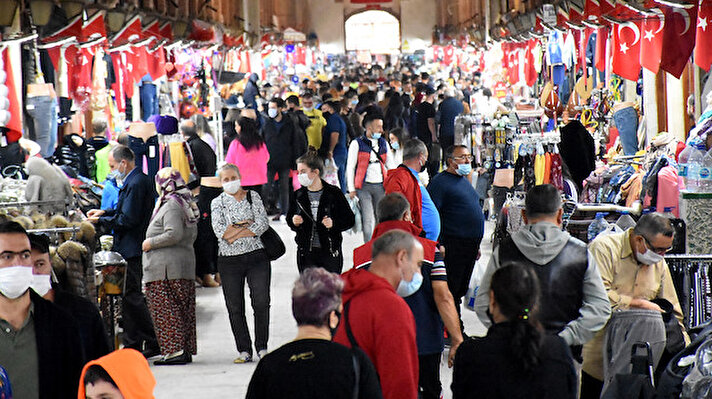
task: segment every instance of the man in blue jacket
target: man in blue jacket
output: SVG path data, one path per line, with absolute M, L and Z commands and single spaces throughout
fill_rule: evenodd
M 127 262 L 127 266 L 122 304 L 122 316 L 124 332 L 124 346 L 141 351 L 147 358 L 160 353 L 151 318 L 142 291 L 142 245 L 154 205 L 156 196 L 153 181 L 136 166 L 134 153 L 126 146 L 118 145 L 109 153 L 108 162 L 111 169 L 119 171 L 117 179 L 122 182 L 117 205 L 114 210 L 90 210 L 87 216 L 91 222 L 100 224 L 108 230 L 113 231 L 114 239 L 113 250 L 121 254 Z

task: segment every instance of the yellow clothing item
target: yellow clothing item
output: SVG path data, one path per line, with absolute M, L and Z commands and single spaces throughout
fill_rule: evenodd
M 589 250 L 595 261 L 600 273 L 610 301 L 612 311 L 628 309 L 631 302 L 635 297 L 650 300 L 657 298 L 664 298 L 673 304 L 675 315 L 682 326 L 683 315 L 668 266 L 664 260 L 653 265 L 639 265 L 634 256 L 630 242 L 631 228 L 622 233 L 612 234 L 598 237 L 589 244 Z M 603 349 L 606 326 L 597 332 L 593 339 L 583 346 L 583 370 L 596 379 L 603 380 Z M 685 333 L 685 341 L 689 341 Z
M 537 154 L 535 157 L 534 166 L 536 185 L 540 185 L 543 184 L 544 177 L 545 161 L 545 156 L 541 154 Z
M 179 171 L 184 181 L 188 182 L 190 177 L 190 166 L 184 148 L 184 142 L 170 142 L 169 147 L 171 166 Z
M 326 125 L 326 121 L 323 116 L 321 111 L 316 109 L 309 110 L 311 111 L 304 110 L 305 115 L 309 118 L 311 124 L 307 127 L 306 132 L 308 143 L 309 146 L 312 146 L 319 150 L 322 140 L 322 130 Z

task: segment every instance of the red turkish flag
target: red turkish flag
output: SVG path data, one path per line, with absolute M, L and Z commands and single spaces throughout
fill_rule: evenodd
M 451 65 L 453 61 L 454 51 L 454 47 L 451 45 L 449 45 L 443 48 L 443 59 L 442 63 L 446 65 Z
M 694 55 L 695 63 L 700 67 L 706 71 L 709 71 L 712 64 L 712 0 L 700 0 L 697 15 L 696 44 L 695 45 Z
M 159 20 L 154 20 L 145 27 L 142 32 L 143 37 L 147 38 L 150 37 L 156 37 L 154 38 L 159 39 L 162 37 L 159 26 Z
M 657 74 L 659 69 L 662 52 L 663 40 L 663 31 L 665 24 L 665 16 L 659 8 L 653 8 L 648 10 L 656 14 L 645 16 L 642 26 L 641 32 L 642 36 L 641 40 L 640 57 L 640 62 L 641 66 Z
M 663 48 L 666 50 L 662 53 L 660 67 L 674 76 L 679 79 L 694 49 L 697 18 L 697 7 L 693 6 L 688 8 L 661 6 L 665 15 L 665 26 L 663 30 Z
M 125 112 L 126 107 L 125 94 L 126 94 L 125 87 L 126 77 L 125 79 L 126 70 L 122 63 L 121 56 L 121 52 L 110 53 L 115 74 L 115 82 L 111 84 L 111 88 L 114 92 L 117 108 L 121 112 Z
M 94 56 L 93 49 L 87 48 L 81 48 L 78 53 L 79 65 L 78 64 L 79 71 L 78 78 L 76 82 L 75 94 L 74 99 L 81 103 L 88 99 L 91 93 L 92 87 L 92 64 Z
M 106 32 L 103 12 L 99 11 L 90 17 L 84 24 L 82 28 L 81 34 L 80 41 L 87 41 L 103 37 L 106 37 Z
M 613 48 L 612 71 L 616 74 L 626 79 L 630 80 L 637 81 L 640 73 L 640 57 L 641 35 L 639 22 L 631 20 L 611 26 L 613 30 Z
M 83 20 L 81 15 L 77 15 L 72 19 L 68 22 L 67 26 L 66 26 L 47 36 L 42 39 L 42 43 L 50 43 L 58 40 L 64 38 L 71 37 L 75 37 L 79 38 L 82 33 Z
M 568 25 L 566 23 L 570 19 L 568 7 L 567 8 L 566 3 L 561 3 L 557 8 L 557 20 L 556 25 L 563 28 L 568 28 Z
M 599 71 L 604 72 L 607 64 L 606 56 L 606 52 L 609 28 L 605 26 L 597 29 L 596 45 L 595 62 L 595 66 Z
M 145 46 L 132 47 L 132 52 L 129 56 L 128 62 L 133 66 L 132 73 L 133 81 L 138 82 L 149 72 L 148 63 L 148 53 Z
M 616 0 L 600 0 L 599 4 L 599 8 L 600 14 L 598 15 L 606 15 L 608 14 L 616 8 L 617 4 Z
M 524 67 L 526 84 L 529 86 L 533 86 L 536 82 L 538 75 L 535 68 L 534 50 L 538 42 L 538 39 L 530 39 L 527 43 L 525 58 L 525 69 Z
M 7 110 L 10 114 L 10 120 L 3 126 L 11 130 L 7 136 L 8 142 L 17 142 L 21 136 L 23 122 L 22 121 L 21 99 L 20 94 L 16 89 L 14 70 L 12 69 L 21 67 L 18 65 L 13 65 L 13 62 L 10 58 L 10 46 L 19 46 L 19 44 L 12 44 L 0 50 L 0 54 L 4 70 L 6 74 L 6 79 L 4 83 L 8 90 L 7 97 L 10 105 Z
M 599 0 L 585 0 L 584 10 L 584 14 L 590 19 L 597 19 L 594 17 L 597 17 L 601 15 L 600 8 L 600 4 Z
M 158 46 L 158 48 L 151 52 L 148 52 L 148 71 L 152 79 L 156 80 L 166 75 L 165 62 L 165 52 L 163 46 Z
M 168 40 L 173 40 L 173 36 L 172 27 L 170 22 L 165 22 L 159 29 L 159 31 L 162 37 Z
M 112 41 L 113 44 L 118 45 L 135 41 L 141 39 L 143 35 L 141 23 L 140 15 L 136 15 L 120 30 L 116 34 L 113 38 Z

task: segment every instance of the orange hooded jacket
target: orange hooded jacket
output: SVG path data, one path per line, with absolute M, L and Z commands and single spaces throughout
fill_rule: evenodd
M 156 381 L 150 369 L 147 361 L 141 353 L 133 349 L 121 349 L 95 360 L 91 361 L 84 366 L 81 374 L 78 395 L 78 399 L 85 399 L 85 390 L 84 377 L 88 368 L 93 365 L 99 365 L 109 374 L 116 384 L 122 395 L 126 399 L 154 399 L 153 391 L 156 384 Z

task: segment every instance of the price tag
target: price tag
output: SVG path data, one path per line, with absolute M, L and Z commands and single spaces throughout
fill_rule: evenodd
M 155 158 L 156 156 L 156 147 L 154 146 L 150 146 L 149 148 L 149 152 L 148 157 L 151 158 Z

